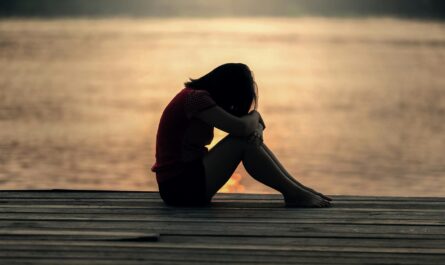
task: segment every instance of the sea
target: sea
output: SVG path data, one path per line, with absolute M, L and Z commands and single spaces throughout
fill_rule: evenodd
M 219 65 L 230 62 L 246 63 L 253 71 L 259 90 L 259 110 L 265 122 L 264 141 L 291 175 L 301 183 L 326 194 L 408 196 L 445 196 L 445 23 L 440 21 L 400 19 L 387 17 L 345 18 L 301 17 L 297 18 L 248 17 L 244 18 L 146 18 L 0 19 L 0 189 L 58 189 L 135 190 L 154 191 L 158 189 L 154 173 L 149 170 L 155 160 L 155 142 L 158 123 L 163 109 L 189 78 L 198 78 Z M 253 179 L 240 165 L 220 192 L 277 193 Z M 226 133 L 216 129 L 214 141 L 207 148 L 212 148 Z

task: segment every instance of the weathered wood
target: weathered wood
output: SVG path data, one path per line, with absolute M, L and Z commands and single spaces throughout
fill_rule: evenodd
M 127 207 L 149 207 L 153 206 L 158 207 L 165 206 L 157 199 L 135 199 L 131 200 L 113 199 L 106 199 L 102 200 L 92 199 L 74 199 L 70 200 L 62 199 L 34 199 L 30 200 L 24 199 L 0 199 L 0 206 L 18 206 L 31 205 L 35 206 L 48 205 L 59 205 L 68 207 L 74 205 L 114 206 Z M 422 211 L 423 210 L 432 210 L 436 209 L 441 210 L 445 210 L 445 203 L 439 202 L 408 202 L 401 204 L 398 202 L 373 202 L 351 201 L 335 201 L 332 203 L 333 209 L 342 208 L 356 208 L 389 209 L 413 209 Z M 275 201 L 277 202 L 254 200 L 247 200 L 243 201 L 229 200 L 222 201 L 218 200 L 214 200 L 211 207 L 252 208 L 282 208 L 284 204 L 283 201 Z
M 286 264 L 299 263 L 310 260 L 321 262 L 321 264 L 329 264 L 334 260 L 342 260 L 346 261 L 352 259 L 356 262 L 362 260 L 374 264 L 381 264 L 380 260 L 391 260 L 392 264 L 435 264 L 441 264 L 444 258 L 440 255 L 429 254 L 397 253 L 385 253 L 334 251 L 315 251 L 311 250 L 297 251 L 280 251 L 217 249 L 203 249 L 181 248 L 166 249 L 154 248 L 145 248 L 126 250 L 122 249 L 109 251 L 105 249 L 86 247 L 83 250 L 78 247 L 72 247 L 68 248 L 54 247 L 54 249 L 34 250 L 21 249 L 17 250 L 0 251 L 0 259 L 5 258 L 29 258 L 38 259 L 45 258 L 82 259 L 89 260 L 112 259 L 119 265 L 119 260 L 142 260 L 151 261 L 155 260 L 192 261 L 205 261 L 209 264 L 215 262 L 226 262 L 230 263 L 235 262 L 278 264 Z M 347 264 L 351 262 L 342 262 Z
M 308 218 L 321 219 L 350 218 L 357 217 L 366 220 L 393 219 L 398 218 L 398 219 L 441 220 L 445 218 L 445 211 L 417 211 L 395 210 L 381 209 L 377 210 L 365 209 L 340 209 L 332 210 L 327 214 L 325 210 L 319 211 L 312 209 L 276 209 L 265 211 L 259 211 L 256 209 L 241 209 L 221 208 L 201 209 L 156 207 L 150 208 L 139 208 L 101 207 L 97 208 L 91 207 L 44 207 L 20 206 L 18 207 L 0 207 L 0 213 L 29 213 L 56 214 L 68 216 L 74 214 L 87 214 L 90 216 L 104 216 L 123 215 L 131 217 L 140 215 L 145 216 L 161 216 L 199 218 L 258 218 L 283 219 Z
M 181 260 L 177 261 L 169 260 L 154 260 L 152 259 L 148 261 L 146 260 L 133 260 L 123 259 L 119 260 L 113 259 L 99 259 L 94 260 L 90 259 L 86 260 L 81 258 L 77 259 L 45 258 L 17 258 L 0 258 L 0 264 L 17 265 L 77 265 L 81 264 L 94 265 L 108 265 L 112 264 L 127 265 L 144 265 L 148 264 L 153 265 L 174 265 L 179 264 L 183 265 L 210 264 L 205 262 L 195 261 L 187 261 Z M 242 264 L 240 263 L 216 262 L 210 263 L 216 265 L 235 264 Z
M 386 217 L 382 218 L 364 219 L 364 216 L 342 216 L 338 217 L 326 216 L 319 217 L 312 215 L 299 215 L 294 218 L 266 217 L 231 217 L 207 216 L 195 217 L 188 215 L 184 216 L 140 215 L 128 215 L 116 214 L 111 216 L 107 215 L 73 214 L 29 213 L 0 213 L 0 221 L 4 220 L 23 221 L 75 221 L 104 222 L 117 222 L 121 221 L 126 222 L 163 222 L 204 223 L 209 222 L 218 223 L 222 225 L 234 223 L 267 224 L 354 224 L 358 225 L 362 224 L 377 225 L 418 225 L 441 226 L 445 226 L 445 219 L 437 220 L 431 220 L 431 218 L 423 219 L 417 219 L 409 216 L 411 219 L 393 217 L 393 218 Z M 208 218 L 212 218 L 211 222 Z
M 156 192 L 67 191 L 65 190 L 49 191 L 0 191 L 0 264 L 210 264 L 373 264 L 445 264 L 445 198 L 408 197 L 342 196 L 334 195 L 334 207 L 323 209 L 298 209 L 284 208 L 281 194 L 262 195 L 256 194 L 217 194 L 211 207 L 193 208 L 178 208 L 165 206 Z
M 260 235 L 263 237 L 275 236 L 290 237 L 336 237 L 386 238 L 390 239 L 394 238 L 443 239 L 445 235 L 444 227 L 428 226 L 408 226 L 386 225 L 382 226 L 376 225 L 364 225 L 346 224 L 336 225 L 328 224 L 324 225 L 310 224 L 276 224 L 272 225 L 264 224 L 253 224 L 233 223 L 224 225 L 210 222 L 194 222 L 190 223 L 172 222 L 157 223 L 151 222 L 100 222 L 78 221 L 59 221 L 55 222 L 47 221 L 11 221 L 10 220 L 0 222 L 0 229 L 14 227 L 24 229 L 61 229 L 66 230 L 80 228 L 93 231 L 118 231 L 133 232 L 156 233 L 181 235 L 224 236 L 234 235 L 251 236 Z
M 47 198 L 60 198 L 64 199 L 71 198 L 113 199 L 160 199 L 159 193 L 155 191 L 148 191 L 144 192 L 138 191 L 114 191 L 92 190 L 35 190 L 31 191 L 25 190 L 21 191 L 11 190 L 0 191 L 0 198 L 38 198 L 42 199 Z M 412 202 L 422 201 L 445 202 L 445 197 L 410 197 L 388 196 L 363 196 L 341 195 L 328 195 L 336 201 L 372 201 L 370 202 L 385 201 Z M 215 197 L 216 200 L 269 200 L 267 201 L 276 200 L 281 201 L 283 197 L 279 194 L 250 194 L 228 193 L 218 193 Z
M 89 259 L 81 258 L 60 258 L 56 257 L 52 258 L 45 257 L 33 258 L 18 258 L 14 257 L 10 258 L 0 258 L 0 264 L 6 264 L 10 265 L 17 264 L 33 264 L 58 265 L 73 264 L 77 265 L 81 264 L 96 265 L 110 264 L 129 265 L 163 264 L 170 265 L 179 264 L 183 265 L 208 264 L 222 265 L 229 264 L 233 265 L 238 264 L 253 264 L 257 265 L 274 264 L 293 264 L 297 265 L 318 264 L 347 265 L 350 264 L 370 264 L 377 265 L 381 264 L 390 265 L 398 264 L 423 265 L 438 265 L 435 260 L 430 261 L 425 258 L 418 259 L 402 258 L 389 258 L 370 257 L 366 258 L 358 257 L 336 257 L 335 259 L 327 257 L 302 257 L 297 260 L 284 258 L 279 259 L 272 262 L 268 259 L 258 260 L 252 261 L 252 258 L 246 257 L 243 259 L 237 258 L 221 261 L 217 259 L 207 258 L 200 256 L 193 258 L 188 257 L 184 258 L 174 256 L 172 257 L 163 257 L 156 256 L 146 259 L 142 258 L 132 259 L 126 258 L 122 259 L 114 258 Z
M 240 249 L 220 248 L 216 249 L 202 248 L 185 248 L 177 249 L 166 246 L 163 248 L 156 247 L 152 248 L 148 247 L 144 248 L 128 247 L 101 247 L 87 246 L 83 247 L 75 246 L 40 245 L 46 249 L 36 247 L 29 250 L 26 246 L 14 245 L 0 252 L 0 258 L 10 258 L 14 257 L 27 258 L 69 258 L 102 259 L 107 258 L 137 260 L 143 259 L 148 260 L 154 259 L 165 260 L 170 259 L 174 260 L 206 259 L 208 262 L 217 260 L 222 261 L 245 260 L 249 260 L 250 262 L 267 260 L 276 263 L 283 263 L 282 259 L 286 259 L 285 263 L 292 261 L 298 261 L 304 258 L 316 257 L 317 258 L 334 256 L 346 258 L 353 257 L 366 259 L 371 258 L 404 259 L 408 257 L 416 261 L 425 260 L 440 262 L 443 259 L 441 254 L 398 252 L 389 252 L 351 251 L 333 248 L 329 250 L 325 249 L 310 248 L 301 250 L 295 249 L 268 250 L 260 249 Z
M 73 230 L 43 230 L 41 229 L 37 230 L 23 229 L 19 230 L 9 229 L 7 230 L 0 230 L 0 244 L 3 244 L 6 239 L 13 238 L 26 238 L 27 240 L 39 238 L 42 239 L 53 239 L 62 238 L 65 240 L 84 240 L 95 241 L 102 240 L 109 241 L 107 240 L 120 241 L 133 241 L 137 242 L 144 241 L 159 241 L 159 234 L 153 233 L 122 232 L 91 231 Z
M 35 226 L 51 228 L 70 229 L 78 225 L 84 228 L 96 229 L 146 229 L 147 227 L 163 229 L 174 229 L 179 230 L 186 229 L 191 230 L 195 229 L 203 231 L 208 229 L 208 231 L 225 231 L 226 229 L 222 224 L 230 225 L 232 229 L 237 228 L 241 229 L 247 226 L 251 226 L 251 229 L 258 229 L 262 231 L 274 230 L 276 232 L 281 229 L 287 232 L 288 229 L 304 229 L 306 227 L 313 227 L 309 224 L 301 223 L 290 220 L 282 220 L 276 219 L 269 222 L 255 219 L 245 219 L 219 220 L 214 217 L 214 220 L 193 218 L 183 218 L 183 221 L 173 218 L 166 217 L 164 220 L 156 219 L 148 219 L 144 220 L 130 219 L 118 220 L 108 219 L 80 218 L 65 219 L 61 218 L 46 218 L 10 218 L 2 220 L 2 227 L 13 224 L 19 227 Z M 418 224 L 412 225 L 392 225 L 366 224 L 351 223 L 347 224 L 328 224 L 316 226 L 316 229 L 310 229 L 310 231 L 335 229 L 337 228 L 353 230 L 355 231 L 366 230 L 385 233 L 388 231 L 403 231 L 407 230 L 414 233 L 426 232 L 432 234 L 440 234 L 444 231 L 442 225 L 432 225 L 425 229 L 425 225 Z M 273 228 L 268 225 L 271 223 L 275 224 Z
M 430 240 L 428 239 L 402 239 L 368 238 L 335 238 L 335 240 L 329 237 L 266 237 L 265 240 L 259 240 L 257 236 L 218 236 L 218 245 L 227 245 L 270 246 L 307 246 L 343 247 L 380 248 L 394 248 L 433 249 L 442 249 L 445 244 L 445 239 Z M 122 233 L 106 232 L 102 235 L 91 238 L 86 235 L 76 235 L 77 230 L 65 235 L 65 231 L 39 230 L 40 233 L 23 233 L 28 230 L 19 230 L 20 234 L 13 230 L 11 234 L 1 233 L 0 249 L 2 245 L 23 244 L 40 244 L 45 244 L 72 245 L 82 241 L 83 244 L 92 244 L 95 246 L 108 246 L 102 242 L 112 242 L 106 244 L 110 244 L 116 246 L 122 245 L 122 242 L 133 242 L 144 242 L 147 240 L 140 240 L 136 237 L 122 237 Z M 164 234 L 159 242 L 163 242 L 179 244 L 215 244 L 215 238 L 211 236 L 193 236 L 171 235 Z M 129 245 L 126 243 L 124 247 Z
M 53 200 L 50 199 L 46 200 L 13 200 L 0 200 L 0 208 L 4 207 L 13 208 L 25 208 L 30 206 L 42 208 L 59 207 L 59 208 L 64 207 L 68 208 L 74 206 L 93 206 L 98 208 L 102 207 L 115 208 L 158 208 L 163 209 L 167 208 L 159 200 L 155 201 L 144 200 L 138 201 L 126 201 L 122 200 L 108 201 L 103 200 L 95 201 L 79 199 L 72 201 L 63 201 L 55 199 Z M 378 209 L 399 210 L 432 211 L 436 210 L 441 211 L 445 208 L 444 203 L 440 203 L 436 202 L 432 203 L 407 203 L 400 205 L 397 203 L 366 203 L 332 202 L 332 208 L 322 209 L 325 211 L 335 211 L 343 209 L 353 209 L 380 210 Z M 242 203 L 235 201 L 214 201 L 211 206 L 213 208 L 226 208 L 233 209 L 240 208 L 247 209 L 270 208 L 273 210 L 283 210 L 284 202 L 242 202 Z M 301 211 L 305 209 L 297 209 Z
M 375 238 L 335 238 L 335 240 L 329 237 L 267 237 L 267 245 L 288 245 L 311 246 L 341 246 L 364 247 L 387 247 L 391 248 L 395 246 L 405 248 L 437 248 L 442 249 L 445 245 L 445 238 L 436 240 L 422 239 L 397 239 Z M 229 244 L 252 245 L 262 245 L 266 242 L 262 240 L 258 240 L 258 237 L 232 236 L 220 236 L 218 239 L 218 244 Z M 188 236 L 186 237 L 178 235 L 163 235 L 163 240 L 167 242 L 178 243 L 201 243 L 205 244 L 214 242 L 214 238 L 205 236 Z
M 10 250 L 23 250 L 46 251 L 50 248 L 54 250 L 58 249 L 62 251 L 78 249 L 85 252 L 94 252 L 94 248 L 102 249 L 113 252 L 117 251 L 136 252 L 140 249 L 160 250 L 166 250 L 170 251 L 175 250 L 182 251 L 186 249 L 191 250 L 213 250 L 217 251 L 224 250 L 243 250 L 263 252 L 285 252 L 290 251 L 291 253 L 298 252 L 346 252 L 366 254 L 381 253 L 401 253 L 418 254 L 441 255 L 445 253 L 445 249 L 441 248 L 393 247 L 381 247 L 341 246 L 333 245 L 329 246 L 309 245 L 300 245 L 292 244 L 288 245 L 280 244 L 271 245 L 271 244 L 264 245 L 258 244 L 254 245 L 246 244 L 227 244 L 221 243 L 217 244 L 199 243 L 192 243 L 188 242 L 181 245 L 176 243 L 164 242 L 158 242 L 123 240 L 106 240 L 100 241 L 94 240 L 84 241 L 80 240 L 70 241 L 44 241 L 28 240 L 24 241 L 16 240 L 4 240 L 0 241 L 2 248 L 0 252 Z

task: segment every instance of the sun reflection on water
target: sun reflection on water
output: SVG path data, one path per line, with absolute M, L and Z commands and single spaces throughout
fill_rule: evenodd
M 440 22 L 374 18 L 364 19 L 290 18 L 198 19 L 79 19 L 29 20 L 13 19 L 0 22 L 0 189 L 15 189 L 74 188 L 80 189 L 157 190 L 155 176 L 148 170 L 154 161 L 156 130 L 162 110 L 189 77 L 196 78 L 218 65 L 228 62 L 244 62 L 254 71 L 260 94 L 259 109 L 266 123 L 264 139 L 290 173 L 303 183 L 328 194 L 445 196 L 445 169 L 443 160 L 445 145 L 443 115 L 445 111 L 445 76 L 443 72 L 445 53 L 445 24 Z M 253 179 L 240 166 L 224 190 L 243 189 L 247 192 L 273 192 Z M 210 149 L 226 135 L 215 130 L 215 140 L 209 145 Z

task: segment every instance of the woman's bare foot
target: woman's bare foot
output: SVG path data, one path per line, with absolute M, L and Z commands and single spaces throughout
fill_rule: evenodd
M 298 182 L 294 179 L 292 178 L 293 181 L 302 189 L 306 190 L 306 191 L 318 196 L 319 196 L 326 200 L 331 201 L 332 201 L 332 198 L 329 197 L 308 187 Z
M 326 207 L 330 207 L 331 205 L 329 201 L 325 199 L 322 198 L 322 197 L 308 191 L 305 190 L 301 192 L 292 196 L 293 197 L 285 197 L 285 201 L 286 207 L 306 207 L 313 208 Z
M 323 194 L 312 189 L 308 187 L 304 186 L 303 188 L 310 192 L 319 196 L 326 200 L 331 201 L 332 201 L 332 198 L 329 197 Z
M 291 180 L 300 187 L 300 188 L 305 190 L 311 193 L 319 196 L 326 200 L 331 201 L 332 201 L 332 198 L 329 197 L 308 187 L 304 185 L 299 182 L 294 178 L 291 176 L 289 176 L 290 181 Z

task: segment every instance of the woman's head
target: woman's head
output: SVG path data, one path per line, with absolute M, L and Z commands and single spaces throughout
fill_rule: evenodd
M 257 104 L 257 87 L 252 73 L 247 65 L 239 63 L 228 63 L 219 66 L 207 74 L 197 79 L 192 79 L 184 84 L 188 88 L 208 91 L 217 104 L 224 109 L 234 115 L 239 116 L 247 114 L 253 102 L 256 110 Z

